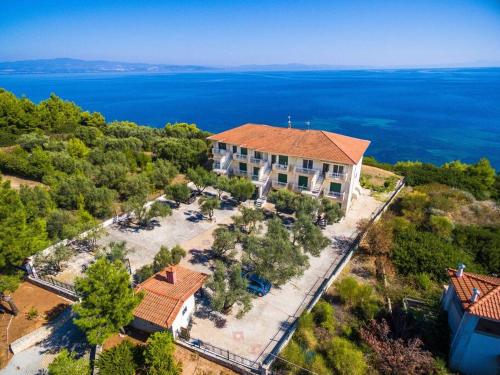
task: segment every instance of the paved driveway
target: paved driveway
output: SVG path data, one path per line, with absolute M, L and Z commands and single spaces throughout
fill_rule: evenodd
M 327 227 L 324 232 L 332 241 L 333 245 L 323 251 L 319 257 L 310 257 L 310 266 L 301 277 L 295 278 L 280 288 L 272 288 L 271 292 L 266 296 L 254 299 L 252 309 L 242 319 L 238 319 L 233 315 L 227 316 L 215 315 L 200 305 L 193 321 L 193 327 L 191 331 L 191 337 L 196 338 L 252 360 L 262 361 L 272 349 L 283 333 L 294 320 L 294 316 L 299 316 L 306 304 L 320 285 L 327 270 L 340 261 L 341 256 L 349 246 L 358 221 L 363 218 L 369 218 L 381 203 L 370 196 L 366 190 L 363 195 L 354 202 L 347 216 L 341 222 Z M 222 328 L 217 328 L 217 322 L 221 319 L 226 319 L 226 325 Z M 205 248 L 211 247 L 209 241 Z

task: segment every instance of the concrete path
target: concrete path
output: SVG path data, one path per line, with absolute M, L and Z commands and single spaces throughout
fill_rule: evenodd
M 14 355 L 7 366 L 0 371 L 0 375 L 37 375 L 46 374 L 47 367 L 53 360 L 56 354 L 64 348 L 82 354 L 90 349 L 85 344 L 85 339 L 83 335 L 72 322 L 71 309 L 69 307 L 52 323 L 57 326 L 49 336 L 29 348 Z

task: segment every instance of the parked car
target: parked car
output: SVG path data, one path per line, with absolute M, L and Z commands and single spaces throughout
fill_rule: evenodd
M 271 283 L 267 280 L 253 273 L 247 273 L 243 276 L 248 280 L 248 284 L 247 288 L 249 292 L 256 294 L 260 297 L 264 296 L 265 295 L 270 292 L 271 287 Z

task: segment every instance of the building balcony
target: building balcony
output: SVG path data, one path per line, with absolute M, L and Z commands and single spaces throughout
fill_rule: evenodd
M 241 161 L 248 161 L 248 155 L 238 154 L 240 153 L 237 153 L 233 154 L 233 159 Z
M 338 200 L 343 200 L 344 198 L 344 192 L 337 192 L 329 191 L 326 195 L 330 198 Z
M 318 169 L 310 168 L 297 167 L 296 165 L 295 169 L 295 173 L 301 174 L 314 175 L 320 172 Z
M 300 185 L 296 183 L 289 183 L 289 188 L 293 190 L 294 191 L 302 193 L 309 192 L 310 192 L 310 188 L 309 187 L 304 185 Z
M 288 165 L 284 164 L 279 164 L 275 163 L 274 165 L 273 163 L 273 170 L 280 171 L 282 171 L 287 172 L 288 170 Z
M 288 182 L 282 182 L 277 180 L 273 180 L 272 182 L 272 186 L 275 188 L 287 188 L 288 184 Z
M 248 177 L 248 171 L 246 170 L 235 169 L 234 171 L 233 169 L 233 174 L 238 175 L 236 176 Z
M 345 181 L 346 177 L 346 173 L 339 173 L 331 172 L 327 174 L 327 176 L 330 180 L 331 179 L 342 181 Z
M 231 163 L 231 159 L 228 159 L 224 161 L 214 161 L 213 166 L 213 171 L 218 174 L 227 174 L 229 170 L 229 167 Z
M 268 161 L 260 158 L 250 157 L 250 162 L 254 164 L 256 164 L 260 166 L 265 165 L 267 162 Z
M 222 155 L 220 156 L 227 154 L 228 152 L 228 150 L 224 149 L 214 148 L 216 147 L 212 148 L 212 152 L 214 156 L 217 155 Z

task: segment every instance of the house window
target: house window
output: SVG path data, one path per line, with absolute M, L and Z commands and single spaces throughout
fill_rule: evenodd
M 246 156 L 247 154 L 248 156 L 248 149 L 246 148 L 241 147 L 240 150 L 240 152 L 241 154 Z
M 278 176 L 278 182 L 281 183 L 285 183 L 283 184 L 287 183 L 287 177 L 289 177 L 285 174 L 283 174 L 279 173 Z
M 253 174 L 254 176 L 258 176 L 259 174 L 259 172 L 260 168 L 258 167 L 253 167 Z
M 186 305 L 182 311 L 182 315 L 186 315 L 185 314 L 187 311 L 187 307 Z
M 304 159 L 303 162 L 303 168 L 306 169 L 312 169 L 313 167 L 313 160 L 308 160 Z
M 491 320 L 485 319 L 480 318 L 476 326 L 475 332 L 482 333 L 495 336 L 500 337 L 500 322 L 496 322 Z
M 262 153 L 258 151 L 255 151 L 254 153 L 254 157 L 257 159 L 262 159 Z
M 222 143 L 220 142 L 217 144 L 219 145 L 219 149 L 222 150 L 226 150 L 226 143 Z
M 339 193 L 341 192 L 341 186 L 343 186 L 339 183 L 335 183 L 334 182 L 330 183 L 330 192 L 334 192 Z
M 237 153 L 237 146 L 232 145 L 234 146 L 232 146 L 232 151 L 233 153 Z
M 341 174 L 345 173 L 344 172 L 344 166 L 338 165 L 333 165 L 332 168 L 332 173 Z
M 298 179 L 298 183 L 299 187 L 303 188 L 307 188 L 308 186 L 308 177 L 306 176 L 299 176 Z
M 276 163 L 276 155 L 272 155 L 271 158 L 271 163 L 274 164 Z
M 278 160 L 278 164 L 283 165 L 288 165 L 288 156 L 280 155 L 279 154 Z
M 242 172 L 246 173 L 247 171 L 247 164 L 242 162 L 240 162 L 239 165 L 239 170 Z

